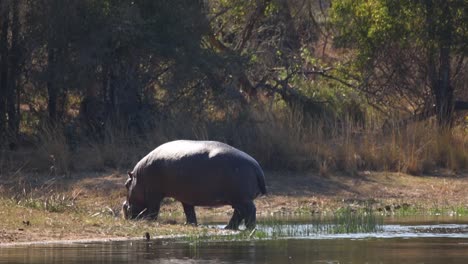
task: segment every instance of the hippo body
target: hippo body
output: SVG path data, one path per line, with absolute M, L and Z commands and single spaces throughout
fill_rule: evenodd
M 197 224 L 194 206 L 216 206 L 231 205 L 234 209 L 234 213 L 226 229 L 238 229 L 240 222 L 244 219 L 247 228 L 255 228 L 256 210 L 253 200 L 257 197 L 266 194 L 266 189 L 263 171 L 257 161 L 247 154 L 235 148 L 223 143 L 214 141 L 201 141 L 179 140 L 166 143 L 158 147 L 138 162 L 133 171 L 129 173 L 129 178 L 126 183 L 127 190 L 127 200 L 123 206 L 125 218 L 136 218 L 140 216 L 156 219 L 158 215 L 161 201 L 165 197 L 171 197 L 181 202 L 187 219 L 187 223 Z

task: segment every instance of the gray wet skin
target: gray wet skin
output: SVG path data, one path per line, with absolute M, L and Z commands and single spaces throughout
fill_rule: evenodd
M 128 219 L 143 218 L 157 220 L 161 202 L 164 197 L 171 197 L 181 202 L 186 216 L 187 224 L 197 224 L 195 206 L 204 206 L 213 207 L 227 205 L 233 206 L 234 213 L 226 228 L 236 230 L 243 219 L 248 229 L 253 229 L 256 224 L 256 208 L 253 201 L 256 197 L 266 194 L 265 180 L 263 172 L 257 161 L 247 154 L 235 148 L 223 143 L 214 141 L 201 141 L 179 140 L 166 143 L 158 147 L 138 162 L 132 172 L 128 173 L 129 177 L 125 184 L 127 191 L 127 199 L 123 205 L 124 216 Z

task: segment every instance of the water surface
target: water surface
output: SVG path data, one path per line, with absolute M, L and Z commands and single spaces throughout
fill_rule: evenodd
M 242 241 L 197 241 L 169 240 L 135 241 L 92 243 L 82 243 L 55 245 L 39 245 L 8 247 L 0 247 L 0 263 L 274 263 L 420 263 L 468 263 L 468 218 L 443 218 L 433 217 L 421 219 L 387 219 L 379 232 L 371 233 L 345 234 L 310 234 L 306 236 L 286 237 L 274 239 Z M 291 221 L 298 229 L 307 227 L 307 219 L 302 219 L 298 221 Z M 259 226 L 259 228 L 267 231 L 268 227 Z

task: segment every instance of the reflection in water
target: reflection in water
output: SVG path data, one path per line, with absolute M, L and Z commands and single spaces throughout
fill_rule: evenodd
M 166 241 L 160 240 L 144 241 L 55 245 L 44 245 L 9 247 L 0 247 L 0 263 L 274 263 L 416 263 L 468 263 L 468 224 L 462 224 L 400 225 L 392 223 L 392 225 L 385 225 L 381 233 L 365 234 L 326 235 L 303 238 L 295 238 L 271 240 L 208 242 L 191 243 L 180 241 Z
M 35 246 L 23 248 L 0 248 L 0 263 L 144 263 L 279 263 L 440 263 L 468 263 L 468 244 L 466 239 L 435 238 L 431 239 L 397 239 L 366 239 L 362 240 L 344 239 L 329 239 L 321 240 L 297 239 L 244 242 L 208 242 L 195 245 L 179 242 L 163 243 L 141 241 L 135 242 L 121 242 L 94 244 L 77 244 L 61 246 Z

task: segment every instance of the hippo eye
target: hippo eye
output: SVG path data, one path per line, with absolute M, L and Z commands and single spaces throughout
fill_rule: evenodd
M 128 190 L 132 182 L 132 179 L 131 178 L 127 179 L 127 181 L 125 182 L 125 186 L 127 189 Z

